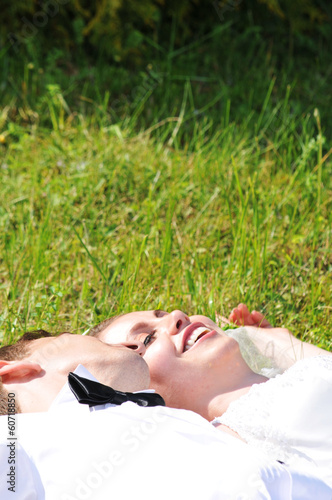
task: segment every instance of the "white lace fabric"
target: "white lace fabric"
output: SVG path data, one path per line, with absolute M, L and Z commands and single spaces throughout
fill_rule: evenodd
M 213 424 L 222 423 L 238 433 L 248 444 L 259 448 L 267 453 L 270 457 L 288 464 L 305 464 L 318 467 L 324 471 L 325 479 L 332 485 L 332 356 L 318 356 L 311 358 L 306 358 L 296 363 L 284 373 L 273 378 L 264 383 L 253 385 L 249 392 L 232 403 L 223 415 L 214 419 Z

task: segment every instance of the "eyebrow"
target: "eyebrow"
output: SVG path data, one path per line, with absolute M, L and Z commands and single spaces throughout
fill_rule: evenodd
M 158 318 L 159 316 L 160 318 L 160 313 L 164 314 L 162 315 L 167 314 L 164 310 L 158 309 L 153 311 L 154 316 Z

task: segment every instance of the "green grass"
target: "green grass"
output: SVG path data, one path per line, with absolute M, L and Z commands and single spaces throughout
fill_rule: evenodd
M 119 126 L 102 127 L 79 116 L 50 131 L 38 129 L 29 134 L 21 130 L 14 142 L 3 148 L 1 167 L 2 188 L 1 225 L 1 329 L 7 340 L 24 330 L 40 327 L 81 332 L 106 317 L 122 311 L 145 308 L 182 309 L 190 313 L 201 312 L 213 316 L 218 312 L 226 315 L 240 301 L 264 311 L 275 324 L 288 326 L 295 333 L 330 346 L 331 317 L 331 203 L 332 179 L 330 158 L 322 158 L 320 137 L 315 116 L 306 117 L 301 133 L 293 133 L 297 128 L 296 120 L 285 123 L 267 140 L 263 132 L 269 117 L 263 114 L 255 135 L 250 121 L 241 126 L 231 123 L 219 130 L 207 140 L 202 126 L 197 126 L 195 151 L 178 150 L 144 133 L 139 134 Z M 176 129 L 177 123 L 169 123 L 169 134 Z M 54 119 L 60 124 L 59 113 Z
M 168 55 L 169 73 L 161 71 L 152 86 L 148 72 L 141 75 L 137 90 L 117 106 L 112 105 L 112 89 L 105 91 L 106 83 L 93 93 L 93 81 L 82 88 L 77 80 L 61 85 L 59 79 L 26 64 L 22 74 L 8 75 L 0 116 L 0 165 L 1 187 L 0 225 L 0 337 L 9 342 L 25 330 L 37 328 L 81 333 L 108 316 L 133 310 L 157 308 L 168 310 L 179 308 L 189 313 L 228 314 L 240 301 L 263 311 L 275 326 L 286 326 L 297 335 L 330 349 L 332 325 L 331 303 L 332 289 L 331 231 L 332 179 L 331 147 L 326 106 L 322 105 L 327 87 L 324 79 L 314 102 L 308 79 L 297 83 L 287 77 L 286 72 L 269 72 L 264 54 L 253 56 L 255 46 L 251 45 L 239 68 L 232 59 L 226 60 L 224 74 L 219 67 L 216 76 L 198 75 L 190 64 L 190 49 L 186 71 L 175 68 L 178 54 Z M 222 81 L 231 75 L 236 76 L 233 88 Z M 240 81 L 243 70 L 249 79 Z

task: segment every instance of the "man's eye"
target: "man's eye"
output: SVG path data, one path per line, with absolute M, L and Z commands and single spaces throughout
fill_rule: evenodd
M 155 332 L 154 332 L 150 334 L 145 337 L 144 342 L 143 342 L 146 347 L 147 347 L 153 337 Z

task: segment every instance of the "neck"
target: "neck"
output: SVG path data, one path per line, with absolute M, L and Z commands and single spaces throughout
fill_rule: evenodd
M 241 381 L 234 385 L 232 389 L 225 392 L 220 392 L 213 395 L 210 399 L 207 406 L 207 414 L 206 418 L 210 421 L 214 419 L 215 417 L 220 416 L 226 411 L 231 403 L 247 393 L 248 393 L 251 388 L 254 384 L 264 383 L 268 380 L 266 377 L 259 375 L 253 372 L 251 372 L 245 379 Z
M 57 395 L 65 383 L 67 379 L 54 377 L 54 380 L 48 380 L 48 377 L 41 377 L 30 381 L 29 383 L 13 383 L 4 385 L 7 392 L 15 394 L 15 399 L 18 404 L 20 414 L 21 413 L 44 412 L 48 410 Z

